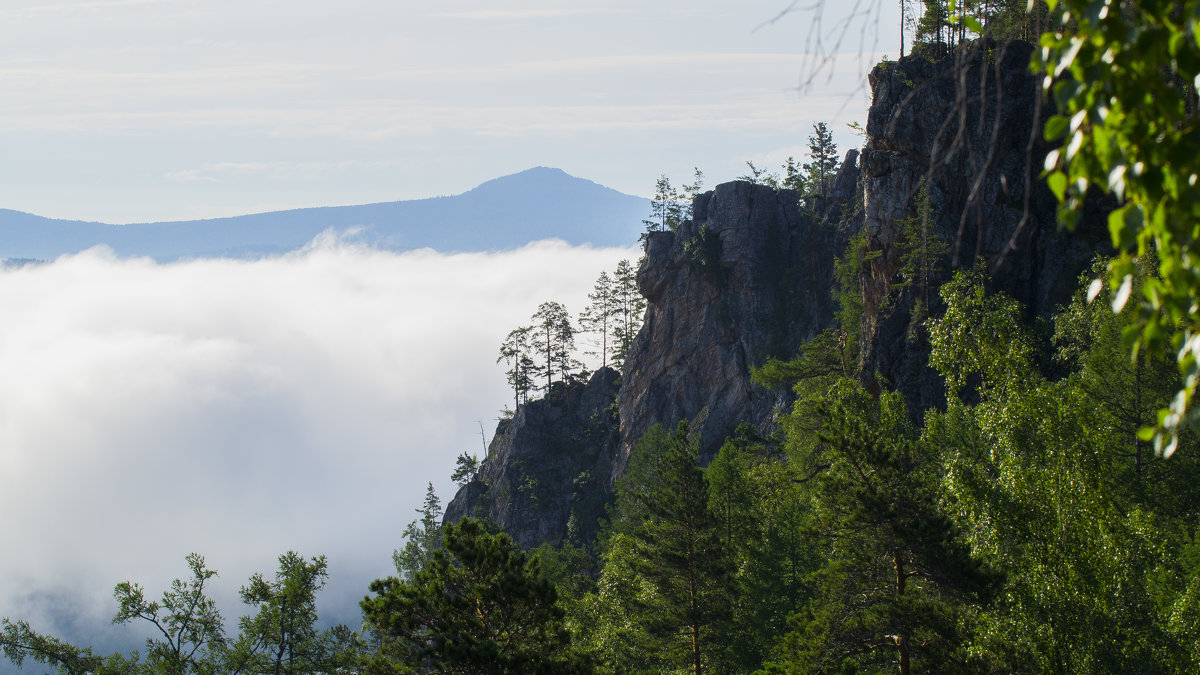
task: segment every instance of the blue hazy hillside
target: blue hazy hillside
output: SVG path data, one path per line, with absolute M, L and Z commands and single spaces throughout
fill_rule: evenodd
M 116 225 L 93 222 L 58 220 L 0 208 L 0 259 L 51 259 L 104 244 L 121 257 L 148 256 L 161 261 L 201 257 L 252 258 L 282 253 L 302 247 L 323 231 L 352 232 L 351 240 L 394 251 L 429 247 L 446 252 L 510 249 L 540 239 L 559 238 L 573 244 L 626 245 L 636 243 L 642 220 L 649 212 L 649 200 L 622 193 L 553 168 L 539 167 L 486 182 L 460 195 L 362 205 L 309 208 L 203 220 Z

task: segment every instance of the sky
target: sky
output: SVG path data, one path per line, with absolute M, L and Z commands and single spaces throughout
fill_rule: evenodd
M 745 173 L 747 160 L 772 167 L 805 154 L 813 122 L 828 121 L 842 150 L 856 141 L 844 124 L 866 119 L 866 71 L 881 53 L 899 53 L 892 3 L 860 5 L 863 15 L 847 24 L 835 14 L 853 3 L 813 13 L 789 1 L 609 0 L 598 2 L 337 0 L 5 0 L 0 12 L 0 206 L 45 216 L 119 223 L 205 218 L 291 208 L 378 202 L 460 193 L 486 180 L 537 166 L 556 167 L 630 194 L 649 196 L 660 173 L 684 183 L 698 166 L 713 185 Z M 814 54 L 842 54 L 822 69 Z
M 535 166 L 552 166 L 631 194 L 649 195 L 660 173 L 685 183 L 699 166 L 709 186 L 747 172 L 746 161 L 774 168 L 790 155 L 802 160 L 814 122 L 827 121 L 842 151 L 858 143 L 845 123 L 866 120 L 866 72 L 879 55 L 899 53 L 888 7 L 870 5 L 852 22 L 781 1 L 415 2 L 392 0 L 5 0 L 0 13 L 0 206 L 45 216 L 117 223 L 190 219 L 303 207 L 377 202 L 460 193 L 484 181 Z M 368 580 L 391 572 L 390 555 L 432 481 L 447 501 L 455 455 L 490 442 L 499 410 L 511 399 L 495 354 L 504 335 L 552 298 L 578 313 L 597 274 L 641 253 L 637 248 L 597 249 L 550 241 L 491 253 L 380 252 L 325 236 L 298 253 L 254 261 L 206 260 L 164 264 L 93 250 L 42 265 L 0 269 L 0 510 L 6 553 L 0 557 L 0 616 L 29 619 L 37 629 L 103 645 L 130 645 L 131 630 L 111 625 L 113 584 L 139 580 L 153 596 L 186 571 L 184 556 L 196 550 L 221 572 L 213 592 L 229 615 L 237 613 L 236 590 L 254 572 L 272 572 L 279 553 L 329 556 L 330 581 L 322 601 L 326 617 L 353 623 Z

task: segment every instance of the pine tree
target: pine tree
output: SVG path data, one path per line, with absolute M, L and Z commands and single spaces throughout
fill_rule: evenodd
M 671 435 L 656 425 L 643 437 L 635 451 L 642 457 L 638 469 L 643 475 L 623 484 L 621 498 L 628 535 L 634 544 L 631 562 L 633 569 L 654 588 L 658 602 L 641 608 L 637 617 L 651 635 L 657 636 L 677 667 L 699 675 L 725 646 L 724 622 L 728 617 L 731 564 L 721 537 L 720 523 L 709 508 L 708 484 L 698 463 L 698 440 L 689 437 L 687 422 L 682 422 Z
M 480 464 L 477 457 L 466 452 L 462 452 L 456 459 L 456 465 L 454 470 L 451 475 L 451 479 L 461 487 L 472 481 L 479 469 Z
M 672 185 L 669 178 L 663 173 L 656 182 L 655 193 L 652 199 L 650 217 L 642 222 L 646 229 L 643 237 L 653 232 L 674 231 L 684 219 L 684 207 L 681 194 Z
M 614 277 L 616 303 L 618 310 L 614 318 L 614 327 L 616 334 L 616 340 L 613 346 L 613 360 L 614 367 L 621 369 L 630 350 L 634 339 L 640 328 L 646 303 L 637 286 L 636 272 L 628 260 L 623 260 L 618 263 Z
M 429 565 L 407 580 L 390 577 L 372 582 L 369 589 L 376 595 L 361 602 L 365 619 L 377 630 L 381 638 L 380 650 L 369 661 L 366 672 L 435 672 L 458 673 L 592 673 L 591 666 L 572 652 L 570 633 L 562 626 L 563 615 L 554 586 L 543 576 L 535 559 L 530 559 L 506 533 L 490 534 L 479 520 L 465 519 L 445 526 L 442 547 L 435 551 Z
M 809 533 L 827 544 L 827 563 L 811 578 L 819 586 L 812 601 L 792 620 L 797 629 L 780 643 L 780 662 L 767 672 L 790 672 L 798 664 L 815 671 L 862 669 L 875 670 L 896 669 L 903 675 L 913 672 L 960 672 L 964 669 L 962 608 L 967 604 L 985 605 L 999 579 L 974 557 L 961 534 L 939 507 L 937 477 L 940 467 L 932 456 L 932 449 L 918 442 L 898 393 L 885 393 L 874 399 L 856 382 L 846 379 L 835 385 L 821 413 L 825 421 L 815 447 L 802 442 L 794 453 L 795 460 L 818 468 L 808 489 L 814 517 Z
M 752 161 L 745 161 L 751 173 L 738 176 L 737 180 L 747 181 L 757 185 L 763 185 L 771 188 L 778 189 L 781 187 L 779 175 L 766 169 L 757 167 Z
M 402 533 L 406 541 L 402 549 L 393 552 L 393 562 L 401 578 L 410 579 L 418 572 L 428 566 L 434 551 L 441 545 L 442 533 L 441 519 L 442 508 L 431 481 L 427 487 L 427 491 L 423 507 L 416 512 L 421 514 L 421 518 L 408 524 Z
M 790 155 L 782 167 L 784 171 L 784 176 L 781 182 L 781 188 L 800 191 L 805 191 L 805 186 L 803 169 L 801 165 L 795 161 Z
M 930 44 L 949 44 L 952 39 L 952 28 L 948 0 L 921 0 L 925 6 L 925 11 L 917 22 L 915 41 L 919 43 Z
M 532 318 L 533 326 L 531 345 L 538 354 L 541 362 L 539 366 L 546 378 L 545 390 L 549 393 L 556 371 L 562 381 L 566 381 L 572 371 L 579 367 L 579 363 L 573 358 L 575 329 L 571 322 L 569 313 L 561 303 L 549 301 L 541 304 Z
M 273 581 L 269 581 L 260 574 L 254 574 L 240 592 L 243 602 L 258 609 L 256 613 L 242 617 L 239 621 L 240 635 L 222 654 L 220 672 L 236 675 L 256 673 L 273 673 L 281 675 L 303 675 L 338 672 L 353 665 L 357 656 L 358 640 L 345 625 L 322 631 L 317 628 L 316 594 L 324 587 L 327 576 L 327 562 L 323 555 L 307 561 L 297 553 L 290 551 L 279 557 L 279 568 Z
M 693 202 L 696 196 L 699 195 L 703 187 L 704 174 L 698 167 L 694 167 L 694 170 L 692 183 L 683 185 L 683 192 L 682 197 L 684 200 L 682 216 L 682 220 L 688 220 L 692 219 L 693 213 Z
M 804 182 L 807 186 L 811 197 L 826 197 L 832 180 L 837 171 L 838 165 L 837 147 L 825 122 L 819 122 L 813 125 L 814 134 L 809 137 L 809 157 L 810 161 L 802 166 L 806 174 Z
M 610 350 L 615 343 L 615 339 L 616 317 L 620 310 L 617 300 L 615 282 L 606 271 L 602 271 L 596 282 L 593 290 L 588 296 L 590 303 L 580 315 L 578 321 L 581 332 L 596 333 L 599 338 L 598 351 L 587 353 L 600 356 L 602 361 L 601 367 L 607 366 Z
M 533 359 L 534 349 L 532 344 L 533 326 L 525 326 L 512 330 L 501 345 L 497 363 L 503 361 L 511 366 L 506 372 L 507 381 L 514 391 L 514 409 L 527 401 L 529 393 L 535 388 L 535 379 L 541 374 L 537 364 Z
M 900 288 L 915 286 L 918 302 L 913 312 L 913 322 L 918 323 L 922 320 L 930 305 L 935 278 L 943 268 L 944 261 L 949 252 L 949 246 L 939 238 L 934 228 L 932 205 L 927 182 L 922 178 L 916 200 L 917 212 L 914 216 L 898 221 L 902 228 L 898 248 L 901 252 L 899 273 L 903 276 L 903 280 L 893 286 Z
M 223 620 L 215 601 L 208 594 L 208 583 L 218 572 L 206 567 L 204 556 L 192 552 L 186 559 L 192 576 L 190 580 L 175 579 L 169 590 L 164 591 L 159 601 L 147 601 L 141 584 L 121 581 L 113 590 L 120 607 L 112 622 L 122 624 L 137 620 L 149 623 L 160 637 L 149 637 L 146 641 L 146 661 L 152 671 L 179 675 L 196 672 L 209 672 L 211 668 L 210 652 L 226 643 Z

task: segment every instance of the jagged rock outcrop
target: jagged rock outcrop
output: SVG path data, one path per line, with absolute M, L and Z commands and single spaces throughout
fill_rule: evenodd
M 1079 274 L 1097 252 L 1107 252 L 1104 203 L 1091 202 L 1076 233 L 1058 231 L 1053 197 L 1038 178 L 1047 149 L 1039 132 L 1049 112 L 1039 104 L 1037 83 L 1028 72 L 1029 44 L 980 41 L 935 58 L 911 57 L 877 66 L 869 76 L 874 97 L 867 124 L 868 141 L 861 154 L 851 151 L 827 195 L 802 204 L 799 193 L 743 182 L 725 183 L 695 198 L 692 218 L 673 232 L 652 233 L 637 282 L 648 303 L 644 323 L 626 359 L 618 394 L 617 373 L 601 370 L 589 383 L 558 387 L 544 400 L 521 405 L 513 419 L 501 425 L 478 478 L 464 487 L 447 508 L 447 521 L 471 514 L 490 517 L 525 546 L 560 542 L 570 535 L 588 541 L 637 440 L 655 423 L 669 427 L 686 418 L 700 434 L 702 460 L 708 460 L 740 422 L 749 422 L 768 434 L 791 402 L 791 392 L 768 390 L 752 382 L 749 372 L 772 356 L 791 359 L 803 343 L 834 322 L 832 291 L 835 258 L 842 255 L 851 236 L 864 230 L 861 372 L 867 385 L 899 389 L 914 415 L 945 402 L 940 379 L 927 365 L 929 348 L 919 319 L 940 312 L 935 289 L 958 269 L 984 262 L 997 287 L 1026 304 L 1031 318 L 1048 315 L 1074 291 Z M 923 180 L 928 187 L 932 232 L 950 247 L 928 289 L 904 277 L 903 223 L 917 214 L 916 196 Z M 930 302 L 916 312 L 918 297 Z
M 637 440 L 655 423 L 670 428 L 683 419 L 691 420 L 700 435 L 702 461 L 709 459 L 740 422 L 748 422 L 768 433 L 778 410 L 789 403 L 788 393 L 773 392 L 750 382 L 750 368 L 764 364 L 768 357 L 792 358 L 801 344 L 831 324 L 834 312 L 831 293 L 835 257 L 844 249 L 849 232 L 834 218 L 822 218 L 801 209 L 800 193 L 743 182 L 724 183 L 694 199 L 693 218 L 675 231 L 652 233 L 647 240 L 645 259 L 638 273 L 638 285 L 648 304 L 644 322 L 626 362 L 620 396 L 622 450 L 626 459 Z M 852 161 L 832 189 L 830 201 L 839 210 L 852 200 L 855 169 Z
M 914 413 L 945 401 L 940 379 L 927 365 L 929 348 L 913 315 L 916 298 L 924 292 L 914 284 L 899 291 L 902 220 L 916 215 L 916 196 L 922 180 L 928 185 L 933 231 L 950 248 L 933 286 L 949 278 L 953 270 L 972 266 L 982 259 L 998 288 L 1023 302 L 1032 316 L 1045 316 L 1069 298 L 1080 273 L 1097 251 L 1106 252 L 1107 235 L 1100 203 L 1076 233 L 1061 232 L 1056 223 L 1054 198 L 1039 177 L 1047 150 L 1040 131 L 1051 111 L 1039 102 L 1039 83 L 1028 69 L 1031 44 L 980 40 L 934 60 L 915 55 L 876 66 L 868 76 L 873 95 L 867 126 L 868 140 L 860 160 L 868 251 L 864 268 L 863 347 L 861 369 L 868 384 L 898 388 Z M 931 312 L 938 312 L 936 293 L 931 293 Z
M 478 476 L 460 489 L 445 511 L 447 523 L 468 515 L 490 518 L 526 547 L 572 539 L 589 542 L 634 444 L 655 422 L 669 427 L 686 418 L 700 431 L 703 459 L 707 460 L 740 422 L 747 421 L 766 433 L 773 429 L 776 414 L 790 404 L 790 392 L 773 392 L 750 382 L 750 367 L 763 364 L 769 356 L 791 358 L 802 343 L 832 323 L 834 310 L 830 297 L 834 259 L 843 249 L 850 233 L 838 214 L 855 211 L 858 170 L 851 150 L 826 199 L 803 210 L 799 193 L 743 182 L 726 183 L 695 198 L 692 218 L 675 231 L 650 234 L 637 284 L 649 303 L 643 326 L 627 358 L 622 377 L 611 369 L 600 369 L 587 384 L 557 385 L 546 398 L 520 405 L 512 419 L 500 423 Z
M 525 548 L 545 543 L 557 546 L 569 537 L 580 542 L 590 542 L 596 534 L 597 521 L 610 494 L 609 478 L 619 450 L 616 400 L 619 386 L 619 374 L 611 368 L 601 368 L 586 382 L 556 383 L 545 398 L 520 405 L 511 419 L 500 422 L 477 475 L 461 489 L 446 507 L 444 522 L 454 522 L 465 516 L 483 517 L 493 521 Z

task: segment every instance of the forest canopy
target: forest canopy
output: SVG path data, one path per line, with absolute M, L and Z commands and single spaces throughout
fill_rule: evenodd
M 815 336 L 789 361 L 773 360 L 754 374 L 760 386 L 791 389 L 793 400 L 773 434 L 742 425 L 704 466 L 692 422 L 653 427 L 635 444 L 597 539 L 525 551 L 491 523 L 471 518 L 441 524 L 441 503 L 430 484 L 421 513 L 393 558 L 397 573 L 370 583 L 361 626 L 320 628 L 314 599 L 326 581 L 326 559 L 285 553 L 273 578 L 254 574 L 239 593 L 248 610 L 232 634 L 208 592 L 215 573 L 197 553 L 186 558 L 189 574 L 154 599 L 136 582 L 117 584 L 115 623 L 140 622 L 153 629 L 143 652 L 100 656 L 6 617 L 0 625 L 0 652 L 16 665 L 33 660 L 63 673 L 568 673 L 1181 672 L 1200 662 L 1200 469 L 1192 399 L 1200 377 L 1200 142 L 1196 85 L 1200 72 L 1200 0 L 1049 1 L 1026 12 L 1012 3 L 943 3 L 931 0 L 914 24 L 918 59 L 972 36 L 1041 37 L 1033 64 L 1056 111 L 1045 125 L 1045 138 L 1061 146 L 1048 155 L 1045 175 L 1066 227 L 1078 224 L 1086 201 L 1106 192 L 1114 206 L 1108 225 L 1117 256 L 1096 259 L 1058 312 L 1039 318 L 995 287 L 985 266 L 946 270 L 947 243 L 930 229 L 928 185 L 915 186 L 910 216 L 897 222 L 904 251 L 892 290 L 914 296 L 907 338 L 929 352 L 928 364 L 945 393 L 944 405 L 913 411 L 899 392 L 865 387 L 860 374 L 866 233 L 856 234 L 833 267 L 836 325 Z M 547 301 L 499 347 L 516 407 L 578 379 L 574 322 L 564 306 Z M 624 362 L 642 310 L 633 267 L 626 261 L 611 276 L 603 272 L 579 321 L 596 339 L 601 367 Z M 782 181 L 750 164 L 752 182 L 822 196 L 836 163 L 827 127 L 815 126 L 810 164 L 787 163 Z M 675 230 L 689 217 L 683 195 L 699 190 L 700 172 L 682 194 L 661 177 L 646 235 Z M 481 464 L 464 453 L 454 476 L 464 486 L 479 475 Z

